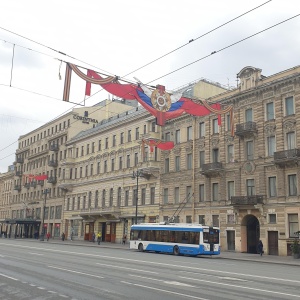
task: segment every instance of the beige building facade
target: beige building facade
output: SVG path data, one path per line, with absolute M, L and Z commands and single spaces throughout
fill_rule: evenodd
M 96 124 L 85 125 L 81 117 L 87 109 L 72 113 L 21 138 L 16 155 L 16 174 L 11 206 L 11 222 L 18 217 L 17 212 L 23 199 L 34 208 L 33 219 L 41 221 L 41 214 L 45 201 L 49 211 L 45 216 L 45 224 L 53 236 L 59 236 L 63 231 L 68 238 L 91 240 L 94 233 L 101 232 L 103 241 L 120 243 L 124 235 L 129 236 L 130 226 L 136 222 L 153 222 L 164 221 L 196 223 L 219 226 L 221 230 L 221 245 L 223 250 L 256 253 L 258 239 L 263 241 L 266 255 L 289 255 L 291 243 L 299 230 L 300 207 L 299 192 L 300 174 L 298 164 L 300 152 L 299 124 L 298 120 L 300 97 L 300 66 L 266 77 L 262 75 L 262 70 L 254 67 L 245 67 L 237 75 L 239 82 L 237 89 L 226 90 L 218 85 L 206 87 L 207 82 L 188 87 L 190 96 L 204 98 L 211 103 L 219 102 L 224 107 L 233 106 L 234 136 L 231 131 L 232 120 L 229 115 L 221 115 L 222 125 L 218 126 L 218 117 L 213 114 L 202 117 L 186 115 L 167 121 L 164 127 L 157 126 L 154 117 L 141 107 L 132 108 L 125 105 L 118 113 L 99 116 Z M 28 172 L 32 174 L 33 170 L 40 174 L 48 174 L 48 182 L 42 187 L 27 186 L 18 172 Z M 164 141 L 174 141 L 173 150 L 162 151 L 155 147 L 151 149 L 144 142 L 151 138 Z M 55 132 L 55 128 L 74 117 L 76 126 L 69 126 L 64 133 Z M 117 112 L 112 107 L 113 103 L 106 103 L 104 110 Z M 43 201 L 45 189 L 52 191 Z M 36 135 L 36 141 L 28 144 L 24 141 L 34 139 Z M 39 224 L 32 224 L 34 230 Z

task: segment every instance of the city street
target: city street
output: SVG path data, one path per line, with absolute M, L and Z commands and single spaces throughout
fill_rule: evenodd
M 300 289 L 299 266 L 295 266 L 224 259 L 219 257 L 207 258 L 168 255 L 130 251 L 127 245 L 122 248 L 110 248 L 101 246 L 88 247 L 80 245 L 41 242 L 36 240 L 18 240 L 0 239 L 0 299 L 10 300 L 21 299 L 89 299 L 141 299 L 145 300 L 162 299 L 166 300 L 185 299 L 242 299 L 300 299 Z

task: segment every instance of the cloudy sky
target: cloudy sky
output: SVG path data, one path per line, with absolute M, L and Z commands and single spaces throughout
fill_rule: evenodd
M 1 1 L 0 38 L 0 123 L 1 133 L 0 156 L 0 172 L 5 172 L 15 159 L 15 153 L 19 136 L 25 134 L 73 108 L 74 104 L 62 102 L 63 80 L 59 80 L 59 72 L 64 80 L 65 64 L 59 60 L 69 61 L 81 66 L 110 74 L 122 76 L 132 81 L 135 76 L 145 83 L 161 84 L 171 91 L 203 77 L 230 87 L 236 86 L 236 74 L 244 67 L 248 65 L 261 68 L 263 75 L 268 76 L 286 69 L 299 65 L 300 41 L 300 17 L 296 17 L 270 29 L 265 29 L 300 14 L 299 0 L 254 0 L 250 1 L 220 0 L 209 1 L 197 0 L 174 0 L 170 1 L 146 0 L 112 0 L 108 1 L 90 0 L 54 0 L 50 1 L 30 0 Z M 70 101 L 81 104 L 84 99 L 84 84 L 73 75 Z M 100 88 L 92 85 L 92 93 L 97 93 L 85 101 L 85 105 L 90 106 L 108 97 L 107 92 L 98 92 Z M 208 34 L 210 31 L 260 5 L 258 8 Z M 143 68 L 139 68 L 172 51 L 172 53 Z M 263 30 L 265 31 L 230 47 L 229 46 Z M 62 56 L 58 51 L 68 54 Z M 209 56 L 216 50 L 216 54 Z

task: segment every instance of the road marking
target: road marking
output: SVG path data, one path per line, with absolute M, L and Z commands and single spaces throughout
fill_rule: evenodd
M 5 257 L 2 255 L 0 255 L 0 257 Z
M 18 279 L 5 275 L 1 273 L 0 272 L 0 276 L 4 276 L 3 277 L 17 281 L 20 281 Z
M 208 300 L 208 299 L 200 297 L 190 295 L 186 294 L 179 293 L 171 291 L 161 289 L 148 286 L 132 283 L 124 281 L 122 281 L 120 282 L 125 284 L 132 285 L 139 287 L 140 287 L 157 291 L 161 292 L 175 295 L 184 297 L 185 298 L 189 298 L 201 300 Z
M 61 294 L 59 294 L 59 296 L 65 298 L 70 298 L 68 296 Z
M 45 255 L 40 253 L 29 252 L 28 254 L 36 255 L 41 256 Z
M 46 291 L 49 293 L 56 294 L 58 292 L 52 291 Z
M 99 263 L 95 263 L 98 265 L 109 266 L 107 267 L 122 269 L 126 269 L 132 271 L 137 271 L 146 273 L 159 274 L 158 272 L 147 271 L 145 270 L 135 269 L 124 267 L 111 265 Z
M 199 279 L 191 278 L 180 276 L 179 277 L 181 278 L 193 281 L 204 282 L 210 284 L 216 285 L 220 285 L 234 287 L 242 289 L 251 290 L 268 293 L 287 296 L 293 297 L 300 298 L 300 295 L 297 295 L 285 293 L 273 291 L 261 289 L 248 287 L 241 286 L 230 284 L 211 281 Z
M 171 266 L 167 263 L 163 263 L 147 261 L 140 260 L 134 259 L 129 259 L 117 257 L 108 256 L 96 254 L 91 254 L 79 252 L 68 251 L 46 248 L 34 247 L 30 246 L 26 246 L 18 244 L 14 244 L 1 243 L 0 246 L 4 245 L 17 247 L 22 248 L 27 248 L 53 252 L 62 253 L 73 254 L 77 256 L 80 255 L 90 257 L 98 257 L 112 259 L 116 260 L 129 261 L 140 263 L 144 263 L 153 265 L 166 266 Z M 300 284 L 300 280 L 295 280 L 278 278 L 263 276 L 239 273 L 226 271 L 217 270 L 194 267 L 176 265 L 172 265 L 172 267 L 181 268 L 185 267 L 184 268 L 192 270 L 212 272 L 223 274 L 235 275 L 240 276 L 265 279 L 277 281 L 290 282 Z
M 46 289 L 43 287 L 37 287 L 38 289 L 42 290 Z
M 52 268 L 60 270 L 69 272 L 73 273 L 82 274 L 80 275 L 85 275 L 89 276 L 103 279 L 104 277 L 91 274 L 81 272 L 68 269 L 61 268 L 53 266 L 48 266 L 48 268 Z

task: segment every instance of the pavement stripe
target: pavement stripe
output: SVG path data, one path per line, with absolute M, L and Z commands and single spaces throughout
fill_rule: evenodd
M 103 279 L 104 277 L 91 274 L 81 272 L 73 270 L 61 268 L 53 266 L 48 266 L 48 268 L 52 268 L 68 272 L 75 273 L 83 275 L 85 275 L 89 276 Z

